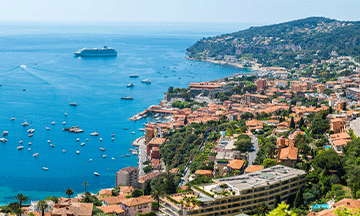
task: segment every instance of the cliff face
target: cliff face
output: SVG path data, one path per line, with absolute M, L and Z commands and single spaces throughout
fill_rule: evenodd
M 311 17 L 309 18 L 273 25 L 258 27 L 252 27 L 248 29 L 233 33 L 206 38 L 200 40 L 186 50 L 189 57 L 196 59 L 203 59 L 209 57 L 224 58 L 225 55 L 235 55 L 237 58 L 257 60 L 257 62 L 266 66 L 281 66 L 290 68 L 303 63 L 308 63 L 315 59 L 319 60 L 328 59 L 335 53 L 342 55 L 349 55 L 355 57 L 360 56 L 360 26 L 359 22 L 350 22 L 340 21 L 319 17 Z

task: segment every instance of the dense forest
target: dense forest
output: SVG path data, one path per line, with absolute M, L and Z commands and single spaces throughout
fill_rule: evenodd
M 240 59 L 251 60 L 256 61 L 264 66 L 280 66 L 288 68 L 298 67 L 301 64 L 306 64 L 311 62 L 315 59 L 320 60 L 326 60 L 333 56 L 339 55 L 342 56 L 351 56 L 356 58 L 360 56 L 360 22 L 348 22 L 320 17 L 311 17 L 303 19 L 268 26 L 254 27 L 234 33 L 220 35 L 215 37 L 203 38 L 187 49 L 187 53 L 191 58 L 198 59 L 202 59 L 208 57 L 214 57 L 218 59 L 223 59 L 225 55 L 233 55 Z

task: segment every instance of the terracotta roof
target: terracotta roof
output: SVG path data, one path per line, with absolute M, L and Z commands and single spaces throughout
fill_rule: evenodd
M 138 178 L 140 179 L 137 181 L 141 182 L 145 182 L 149 180 L 155 179 L 157 177 L 161 175 L 161 172 L 153 172 L 148 174 L 147 174 Z
M 56 215 L 57 216 L 61 215 L 62 216 L 66 216 L 70 214 L 76 216 L 91 216 L 92 214 L 93 203 L 73 203 L 70 205 L 65 207 L 57 208 L 54 205 L 54 208 L 52 212 L 52 215 Z
M 232 169 L 236 170 L 240 170 L 243 166 L 245 162 L 246 161 L 242 160 L 235 159 L 230 161 L 228 161 L 230 162 L 226 165 Z
M 332 205 L 335 207 L 346 207 L 347 209 L 351 209 L 360 208 L 360 201 L 358 200 L 357 200 L 346 198 L 343 199 Z
M 279 159 L 282 160 L 297 160 L 298 158 L 298 148 L 294 147 L 290 146 L 292 147 L 289 147 L 281 149 Z
M 212 171 L 210 170 L 197 170 L 195 173 L 195 175 L 199 175 L 197 174 L 204 175 L 212 175 Z
M 95 207 L 102 210 L 103 211 L 104 211 L 105 214 L 111 214 L 115 212 L 116 213 L 120 213 L 125 212 L 121 207 L 120 205 L 110 205 L 106 206 L 99 206 Z
M 130 193 L 135 189 L 131 186 L 120 186 L 120 191 L 124 193 Z
M 164 143 L 164 141 L 165 143 L 167 139 L 165 138 L 160 138 L 156 137 L 152 139 L 149 143 L 149 144 L 156 145 L 160 145 Z
M 125 198 L 126 200 L 125 196 L 127 195 L 123 194 L 120 194 L 120 195 L 113 197 L 104 197 L 99 199 L 104 201 L 109 205 L 113 205 L 121 203 Z
M 244 171 L 248 173 L 254 172 L 260 170 L 264 169 L 264 166 L 262 165 L 249 165 Z
M 130 198 L 123 201 L 122 200 L 122 204 L 126 205 L 127 206 L 136 206 L 141 204 L 150 203 L 154 201 L 151 196 L 151 195 L 147 196 L 143 196 L 134 198 Z
M 111 190 L 107 189 L 103 189 L 99 191 L 99 195 L 111 195 L 111 193 L 112 195 Z

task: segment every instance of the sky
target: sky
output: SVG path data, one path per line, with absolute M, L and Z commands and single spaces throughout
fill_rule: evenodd
M 49 23 L 90 23 L 101 22 L 105 23 L 116 22 L 182 22 L 205 23 L 248 23 L 271 24 L 312 16 L 322 16 L 335 19 L 355 21 L 360 19 L 360 1 L 348 0 L 251 0 L 149 0 L 53 0 L 0 0 L 0 22 L 5 23 L 42 22 Z

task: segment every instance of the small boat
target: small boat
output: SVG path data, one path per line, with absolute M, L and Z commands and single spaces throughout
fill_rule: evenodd
M 114 137 L 114 133 L 112 133 L 111 136 Z
M 65 113 L 65 117 L 66 116 L 69 114 Z
M 140 76 L 138 74 L 134 74 L 132 75 L 128 76 L 131 78 L 138 78 Z
M 140 128 L 137 130 L 142 131 L 146 131 L 146 129 L 144 128 Z
M 23 91 L 26 91 L 25 87 L 24 89 L 23 87 Z
M 88 137 L 86 140 L 87 141 L 89 141 Z
M 28 137 L 32 137 L 33 135 L 34 134 L 29 134 Z
M 69 106 L 78 106 L 78 104 L 74 102 L 69 104 L 71 105 Z
M 77 138 L 76 141 L 79 141 L 79 138 Z
M 43 170 L 48 171 L 49 169 L 47 167 L 43 167 Z
M 20 125 L 24 126 L 24 127 L 29 125 L 26 121 L 24 122 Z
M 130 154 L 125 154 L 126 157 L 130 157 Z
M 31 148 L 28 148 L 28 151 L 31 151 Z
M 134 149 L 129 149 L 130 152 L 134 151 Z
M 181 77 L 178 77 L 178 79 L 181 79 Z
M 101 148 L 100 146 L 100 150 L 103 151 L 105 151 L 105 148 Z
M 106 155 L 103 155 L 103 158 L 106 158 Z
M 128 84 L 127 83 L 127 87 L 134 87 L 134 84 L 132 83 Z
M 98 136 L 100 134 L 96 132 L 93 133 L 90 133 L 91 136 Z
M 50 130 L 50 128 L 48 127 L 46 127 L 46 130 Z
M 3 131 L 2 135 L 4 136 L 8 135 L 8 131 Z
M 88 160 L 91 162 L 92 160 L 93 159 Z
M 12 116 L 11 121 L 15 120 L 15 117 L 13 117 Z
M 131 134 L 135 134 L 135 132 L 131 132 Z
M 23 140 L 19 141 L 19 144 L 22 144 L 23 142 Z
M 127 127 L 123 128 L 123 130 L 129 130 L 129 128 L 125 128 Z
M 99 176 L 99 173 L 95 172 L 94 173 L 95 176 Z
M 77 149 L 76 154 L 79 154 L 81 152 L 78 150 Z
M 52 144 L 50 144 L 50 147 L 54 147 L 54 145 Z
M 46 142 L 51 143 L 51 141 L 49 140 Z
M 84 146 L 85 144 L 86 143 L 81 143 L 81 146 Z
M 121 97 L 122 100 L 133 100 L 133 97 L 132 97 L 124 96 L 126 97 Z
M 65 149 L 64 151 L 63 149 L 63 153 L 66 153 Z
M 52 122 L 52 125 L 55 125 L 55 122 Z
M 34 133 L 35 129 L 31 129 L 33 128 L 30 129 L 26 132 L 30 133 Z
M 148 79 L 143 80 L 141 81 L 142 83 L 151 84 L 151 81 Z
M 110 159 L 115 160 L 115 158 L 113 157 Z
M 100 141 L 102 141 L 102 138 L 100 138 Z
M 138 152 L 137 151 L 133 151 L 132 153 L 131 151 L 131 155 L 138 155 Z
M 29 142 L 28 145 L 31 145 L 33 143 Z
M 64 121 L 63 124 L 64 125 L 67 123 Z
M 23 146 L 19 146 L 18 145 L 17 150 L 21 150 L 25 147 Z
M 39 155 L 39 153 L 35 153 L 34 155 L 33 153 L 33 157 L 38 157 Z
M 112 138 L 112 141 L 114 141 L 114 138 Z

